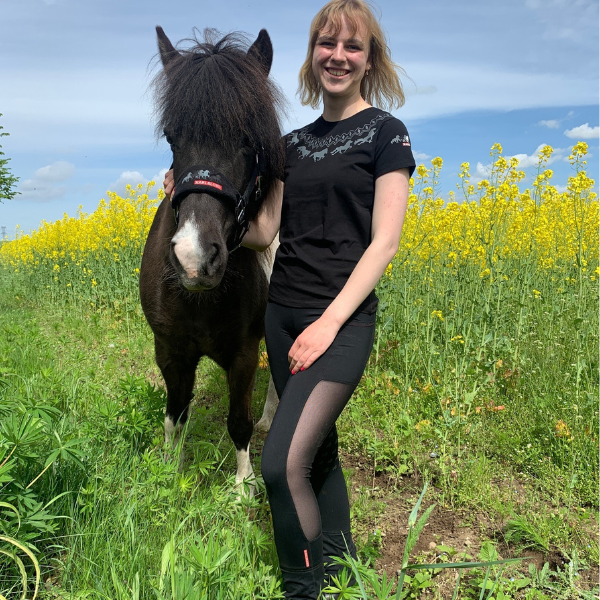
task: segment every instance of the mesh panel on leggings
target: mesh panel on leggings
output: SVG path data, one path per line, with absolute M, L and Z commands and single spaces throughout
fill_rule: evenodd
M 339 382 L 320 381 L 313 389 L 306 402 L 292 439 L 288 455 L 286 469 L 288 485 L 300 523 L 303 532 L 307 540 L 315 540 L 321 532 L 321 522 L 319 509 L 310 480 L 313 463 L 317 451 L 334 425 L 337 418 L 352 394 L 353 386 Z M 332 467 L 337 457 L 337 443 L 327 454 L 329 458 L 326 464 L 318 464 L 320 468 L 328 469 Z M 320 463 L 327 458 L 320 453 Z

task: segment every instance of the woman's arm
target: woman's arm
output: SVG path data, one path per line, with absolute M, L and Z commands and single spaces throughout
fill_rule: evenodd
M 280 227 L 281 212 L 284 184 L 281 180 L 276 180 L 273 184 L 268 196 L 263 203 L 256 217 L 251 221 L 249 230 L 245 235 L 242 241 L 243 246 L 262 252 L 268 248 L 276 237 Z
M 372 233 L 371 242 L 338 295 L 318 320 L 304 330 L 296 340 L 289 352 L 290 369 L 293 373 L 307 368 L 328 349 L 341 327 L 374 288 L 397 251 L 408 202 L 409 174 L 408 169 L 400 169 L 383 175 L 376 179 L 372 224 Z

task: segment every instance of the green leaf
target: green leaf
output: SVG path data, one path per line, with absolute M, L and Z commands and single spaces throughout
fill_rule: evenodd
M 408 564 L 405 569 L 440 569 L 455 568 L 462 569 L 492 566 L 519 562 L 528 558 L 526 556 L 521 558 L 516 558 L 506 559 L 488 562 L 475 562 L 453 563 L 420 564 Z
M 496 549 L 496 545 L 492 542 L 488 540 L 482 543 L 481 549 L 478 556 L 481 561 L 486 562 L 490 562 L 498 559 L 498 553 Z

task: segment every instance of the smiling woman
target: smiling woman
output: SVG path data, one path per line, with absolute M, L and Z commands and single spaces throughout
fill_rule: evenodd
M 322 117 L 285 137 L 286 163 L 281 186 L 274 188 L 276 211 L 260 211 L 242 244 L 258 249 L 268 246 L 278 231 L 280 241 L 271 278 L 265 326 L 265 336 L 272 376 L 281 401 L 263 450 L 262 473 L 270 500 L 274 531 L 286 598 L 297 600 L 316 600 L 325 584 L 338 574 L 339 565 L 334 559 L 357 554 L 351 535 L 349 502 L 344 477 L 339 463 L 336 423 L 361 378 L 372 347 L 377 299 L 373 290 L 397 250 L 407 205 L 409 178 L 415 165 L 408 134 L 402 122 L 372 104 L 401 106 L 405 98 L 380 26 L 364 0 L 333 0 L 323 7 L 311 24 L 308 54 L 300 74 L 301 101 L 316 107 L 322 102 Z
M 319 72 L 318 64 L 328 60 L 330 80 L 335 81 L 336 75 L 330 71 L 340 72 L 334 68 L 342 66 L 341 59 L 347 58 L 346 66 L 352 68 L 354 75 L 350 78 L 359 83 L 359 93 L 367 103 L 390 109 L 402 106 L 404 102 L 404 93 L 398 77 L 404 71 L 393 61 L 383 30 L 366 3 L 359 2 L 343 4 L 338 2 L 326 5 L 315 18 L 310 27 L 307 57 L 300 71 L 298 92 L 302 103 L 316 109 L 320 104 L 324 81 Z

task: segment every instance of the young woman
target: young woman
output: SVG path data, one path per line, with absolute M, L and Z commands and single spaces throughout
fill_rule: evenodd
M 285 136 L 287 155 L 284 179 L 275 190 L 276 200 L 253 221 L 242 245 L 259 250 L 267 249 L 279 231 L 280 246 L 277 251 L 270 286 L 266 320 L 266 343 L 272 375 L 280 400 L 262 455 L 262 472 L 271 505 L 275 538 L 287 599 L 316 600 L 327 579 L 339 569 L 331 558 L 357 554 L 351 535 L 349 501 L 339 458 L 335 423 L 360 380 L 372 348 L 377 304 L 374 288 L 397 250 L 407 204 L 409 180 L 415 165 L 406 128 L 400 120 L 372 105 L 401 106 L 405 97 L 381 27 L 364 0 L 332 0 L 319 11 L 311 25 L 307 58 L 301 69 L 299 92 L 302 103 L 317 108 L 322 101 L 323 115 L 310 124 Z M 173 179 L 166 178 L 166 192 L 170 194 Z

